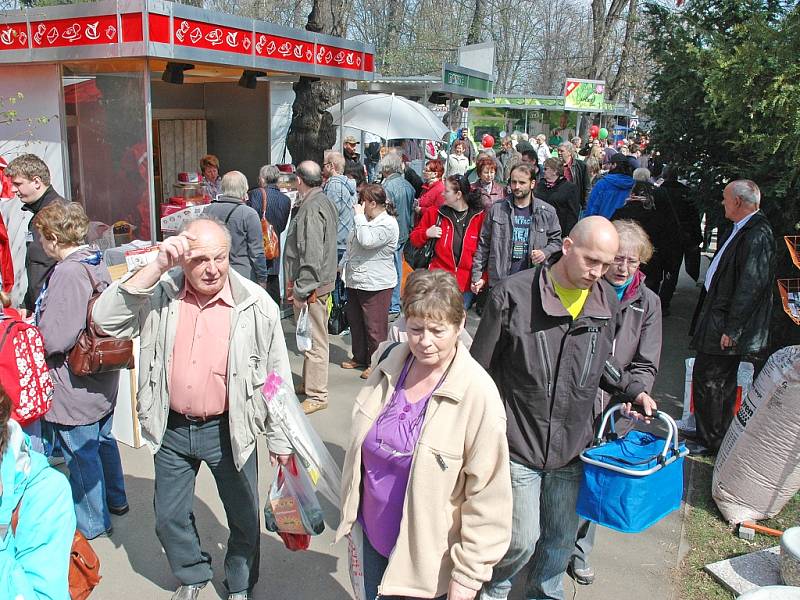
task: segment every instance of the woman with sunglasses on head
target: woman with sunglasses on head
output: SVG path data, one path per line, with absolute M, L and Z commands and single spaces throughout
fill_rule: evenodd
M 638 393 L 636 403 L 654 412 L 658 407 L 650 396 L 659 366 L 662 340 L 661 305 L 658 295 L 644 285 L 645 277 L 640 268 L 653 256 L 653 246 L 645 231 L 632 220 L 618 220 L 613 222 L 619 236 L 619 248 L 613 263 L 604 276 L 616 291 L 620 304 L 614 343 L 613 364 L 627 374 L 639 385 L 633 391 Z M 593 583 L 595 573 L 589 562 L 589 556 L 594 544 L 596 525 L 581 518 L 574 551 L 568 571 L 578 584 L 587 585 Z M 595 417 L 599 417 L 606 407 L 618 401 L 599 389 L 595 407 Z M 625 420 L 617 426 L 617 434 L 624 434 L 631 426 L 629 421 Z
M 478 245 L 479 237 L 485 214 L 480 192 L 472 190 L 466 176 L 462 175 L 448 176 L 445 181 L 445 203 L 440 207 L 431 207 L 425 211 L 419 223 L 412 231 L 409 237 L 410 243 L 416 248 L 421 248 L 431 239 L 435 240 L 432 260 L 429 266 L 430 270 L 442 269 L 454 275 L 462 292 L 464 305 L 468 309 L 472 303 L 474 295 L 470 288 L 470 279 L 474 255 Z
M 441 161 L 436 158 L 427 162 L 423 171 L 423 177 L 426 181 L 423 185 L 423 192 L 419 198 L 418 205 L 418 212 L 423 212 L 427 209 L 433 206 L 440 207 L 444 202 L 444 190 L 445 186 L 443 178 L 444 171 L 444 167 Z
M 449 272 L 417 270 L 408 277 L 403 296 L 403 311 L 407 321 L 408 342 L 382 345 L 373 359 L 372 374 L 355 401 L 350 443 L 344 460 L 341 521 L 336 540 L 348 534 L 360 537 L 363 530 L 363 550 L 360 554 L 366 598 L 388 600 L 432 599 L 473 600 L 509 545 L 511 532 L 511 493 L 505 411 L 494 382 L 459 340 L 465 319 L 461 290 Z

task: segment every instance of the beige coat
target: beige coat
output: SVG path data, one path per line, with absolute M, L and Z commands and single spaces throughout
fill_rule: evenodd
M 265 435 L 269 449 L 276 454 L 289 454 L 293 449 L 279 427 L 270 417 L 261 390 L 267 375 L 274 370 L 286 381 L 291 382 L 291 372 L 277 305 L 260 286 L 246 279 L 231 268 L 229 275 L 231 290 L 235 305 L 232 310 L 228 358 L 227 382 L 231 446 L 235 467 L 240 470 L 256 447 L 256 437 Z M 141 348 L 137 363 L 138 384 L 137 409 L 143 437 L 154 454 L 160 448 L 167 425 L 169 410 L 169 374 L 178 321 L 180 303 L 176 301 L 184 285 L 184 275 L 180 269 L 174 269 L 164 274 L 156 284 L 146 289 L 137 289 L 126 284 L 130 274 L 107 288 L 93 306 L 94 322 L 107 333 L 124 340 L 140 336 Z
M 381 595 L 431 598 L 446 594 L 451 579 L 477 591 L 490 578 L 493 567 L 505 554 L 511 539 L 512 495 L 504 407 L 494 383 L 460 342 L 455 359 L 445 380 L 430 401 L 412 462 L 399 535 L 379 589 Z M 342 486 L 342 521 L 337 533 L 337 541 L 350 532 L 357 518 L 360 502 L 361 476 L 361 447 L 374 421 L 390 398 L 409 352 L 408 344 L 403 343 L 394 348 L 384 360 L 373 367 L 373 372 L 354 404 L 351 440 L 344 462 Z M 374 356 L 381 356 L 383 346 Z

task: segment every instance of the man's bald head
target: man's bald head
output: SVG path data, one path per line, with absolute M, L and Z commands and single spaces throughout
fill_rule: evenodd
M 207 301 L 221 291 L 228 281 L 229 269 L 229 254 L 231 243 L 230 233 L 223 223 L 214 217 L 206 216 L 201 216 L 187 223 L 181 230 L 191 235 L 194 239 L 189 242 L 189 250 L 183 268 L 187 284 L 203 301 Z
M 619 242 L 618 234 L 616 229 L 610 221 L 601 216 L 589 216 L 578 221 L 570 232 L 568 237 L 577 245 L 583 247 L 594 246 L 599 244 L 603 245 L 614 246 L 612 252 L 616 253 Z
M 554 272 L 560 284 L 573 289 L 587 289 L 603 276 L 613 262 L 619 247 L 619 235 L 611 222 L 601 216 L 591 216 L 580 220 L 573 228 L 568 237 L 564 239 L 562 246 L 563 255 L 554 266 Z

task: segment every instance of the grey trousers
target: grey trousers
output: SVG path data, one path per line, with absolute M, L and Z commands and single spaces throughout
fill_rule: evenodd
M 254 451 L 240 471 L 236 470 L 233 460 L 227 415 L 201 423 L 190 422 L 180 415 L 171 411 L 161 448 L 155 455 L 155 492 L 154 503 L 157 535 L 164 549 L 173 574 L 184 585 L 203 583 L 212 579 L 211 556 L 202 550 L 193 512 L 195 479 L 201 463 L 205 462 L 213 474 L 226 514 L 229 531 L 225 561 L 226 584 L 230 593 L 241 592 L 252 588 L 258 579 L 260 552 L 260 525 L 257 483 L 257 457 Z

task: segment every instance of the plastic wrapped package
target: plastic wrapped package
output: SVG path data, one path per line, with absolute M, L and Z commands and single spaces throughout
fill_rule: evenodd
M 749 520 L 758 520 L 774 517 L 800 488 L 800 373 L 800 346 L 789 346 L 779 350 L 770 357 L 756 380 L 733 421 L 720 447 L 713 474 L 712 495 L 720 511 L 729 522 L 734 524 Z

